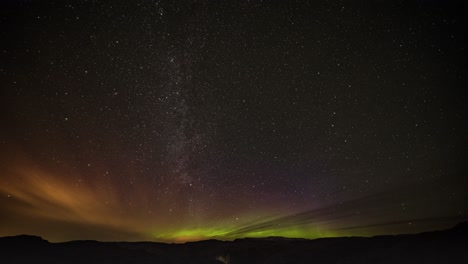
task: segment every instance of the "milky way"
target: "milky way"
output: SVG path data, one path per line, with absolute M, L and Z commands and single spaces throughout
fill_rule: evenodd
M 55 241 L 78 239 L 118 240 L 148 240 L 174 242 L 214 238 L 221 239 L 274 236 L 315 238 L 334 236 L 412 233 L 447 227 L 468 218 L 466 190 L 466 97 L 463 92 L 467 84 L 465 61 L 466 18 L 460 13 L 462 2 L 444 3 L 440 1 L 387 1 L 378 5 L 337 1 L 169 1 L 136 1 L 106 4 L 95 1 L 31 1 L 4 1 L 1 5 L 0 79 L 1 83 L 0 134 L 0 236 L 29 233 Z

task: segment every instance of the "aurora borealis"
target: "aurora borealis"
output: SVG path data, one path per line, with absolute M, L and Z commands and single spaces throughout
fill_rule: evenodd
M 440 229 L 468 219 L 466 163 L 466 105 L 467 70 L 464 60 L 467 21 L 461 11 L 462 1 L 383 1 L 379 4 L 349 1 L 67 1 L 10 1 L 1 2 L 0 81 L 0 236 L 23 234 L 39 235 L 52 241 L 83 239 L 118 241 L 146 240 L 167 242 L 276 236 L 308 238 L 408 233 Z

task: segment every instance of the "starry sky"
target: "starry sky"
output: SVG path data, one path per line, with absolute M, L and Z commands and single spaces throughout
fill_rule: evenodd
M 52 241 L 80 239 L 180 242 L 214 238 L 228 240 L 243 237 L 285 236 L 306 238 L 411 233 L 445 228 L 468 219 L 466 149 L 467 119 L 465 113 L 467 79 L 466 52 L 467 23 L 463 1 L 151 1 L 70 1 L 4 0 L 0 5 L 0 236 L 23 234 L 39 235 Z

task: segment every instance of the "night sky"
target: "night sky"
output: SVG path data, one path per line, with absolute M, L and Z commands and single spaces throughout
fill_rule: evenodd
M 412 233 L 449 227 L 468 218 L 467 136 L 468 122 L 465 113 L 467 80 L 466 47 L 467 28 L 466 10 L 462 1 L 130 1 L 70 1 L 8 0 L 0 3 L 0 236 L 23 234 L 39 235 L 52 241 L 81 239 L 179 242 L 213 238 L 229 240 L 234 238 L 277 236 L 312 238 L 336 236 L 368 236 L 382 234 Z

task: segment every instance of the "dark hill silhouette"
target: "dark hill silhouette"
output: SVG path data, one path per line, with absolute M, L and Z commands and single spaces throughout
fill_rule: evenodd
M 379 236 L 367 238 L 361 237 L 326 238 L 312 240 L 302 239 L 290 239 L 278 237 L 237 239 L 233 241 L 226 241 L 210 240 L 180 244 L 171 244 L 148 242 L 114 242 L 76 241 L 61 243 L 51 243 L 39 237 L 25 235 L 0 238 L 0 263 L 201 263 L 228 263 L 233 264 L 244 263 L 468 263 L 468 222 L 464 222 L 448 230 L 407 235 L 385 236 Z

